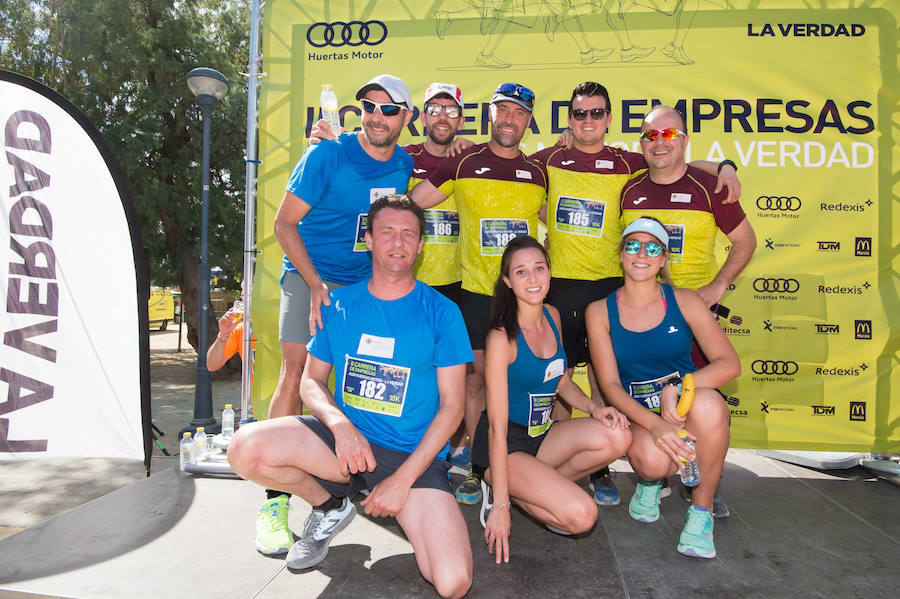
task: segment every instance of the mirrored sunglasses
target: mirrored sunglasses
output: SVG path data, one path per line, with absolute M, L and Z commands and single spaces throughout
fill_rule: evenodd
M 448 118 L 453 119 L 458 118 L 461 112 L 459 107 L 455 105 L 444 105 L 433 103 L 427 103 L 425 106 L 425 112 L 430 116 L 439 116 L 443 110 Z
M 577 121 L 581 121 L 585 119 L 589 113 L 593 120 L 601 120 L 605 115 L 609 113 L 609 110 L 605 108 L 594 108 L 590 109 L 572 109 L 572 118 Z
M 374 102 L 366 99 L 362 99 L 361 102 L 363 109 L 368 113 L 374 113 L 376 109 L 380 109 L 382 115 L 389 117 L 398 115 L 405 106 L 392 103 L 382 103 Z
M 640 137 L 640 141 L 657 141 L 660 137 L 665 141 L 670 141 L 680 136 L 685 136 L 686 134 L 680 130 L 672 128 L 668 128 L 663 130 L 648 129 L 643 132 Z
M 499 86 L 494 93 L 499 93 L 505 96 L 518 98 L 530 104 L 534 103 L 535 97 L 534 92 L 528 88 L 517 84 L 505 83 Z
M 623 247 L 624 252 L 629 255 L 637 255 L 643 247 L 647 256 L 653 258 L 658 257 L 663 251 L 663 246 L 659 243 L 655 241 L 650 241 L 642 242 L 633 239 L 626 241 Z

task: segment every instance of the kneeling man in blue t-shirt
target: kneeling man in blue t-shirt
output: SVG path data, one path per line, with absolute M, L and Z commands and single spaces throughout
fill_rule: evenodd
M 308 356 L 300 387 L 302 399 L 314 416 L 276 418 L 242 428 L 230 442 L 228 456 L 235 473 L 269 488 L 283 490 L 306 500 L 314 507 L 297 542 L 288 553 L 286 564 L 291 569 L 311 568 L 325 558 L 331 539 L 348 525 L 356 512 L 350 498 L 363 488 L 371 491 L 360 504 L 369 516 L 395 516 L 412 545 L 420 572 L 443 597 L 462 597 L 472 582 L 472 554 L 465 523 L 448 481 L 447 442 L 461 421 L 465 397 L 465 367 L 474 359 L 461 313 L 454 303 L 413 277 L 413 267 L 423 244 L 424 212 L 405 196 L 393 194 L 371 204 L 365 241 L 372 255 L 372 278 L 331 292 L 331 305 L 322 305 L 322 327 L 307 345 Z M 328 378 L 334 368 L 335 393 L 329 391 Z

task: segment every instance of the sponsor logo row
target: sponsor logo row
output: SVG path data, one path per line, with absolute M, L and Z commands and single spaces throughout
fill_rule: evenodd
M 775 382 L 792 383 L 798 374 L 807 377 L 819 376 L 824 377 L 859 377 L 870 367 L 863 361 L 859 365 L 843 366 L 815 365 L 800 365 L 795 361 L 787 359 L 758 359 L 751 362 L 750 367 L 752 379 L 757 382 Z
M 836 405 L 817 405 L 807 406 L 772 404 L 767 401 L 759 401 L 759 413 L 766 414 L 794 412 L 801 413 L 808 410 L 807 414 L 813 416 L 834 417 L 839 415 Z M 850 401 L 847 409 L 848 421 L 865 422 L 867 415 L 867 401 Z M 750 410 L 737 396 L 727 396 L 725 400 L 729 407 L 730 414 L 734 418 L 748 418 Z
M 761 195 L 756 198 L 755 205 L 759 215 L 764 218 L 798 218 L 800 213 L 810 210 L 816 210 L 821 213 L 844 215 L 849 214 L 859 214 L 868 212 L 876 204 L 870 199 L 857 202 L 843 202 L 804 200 L 794 195 Z
M 853 255 L 857 257 L 872 257 L 873 245 L 872 237 L 856 237 L 852 244 L 843 243 L 843 246 L 846 252 L 848 245 L 852 245 Z M 817 240 L 814 248 L 816 252 L 831 254 L 840 254 L 842 245 L 842 241 Z M 800 248 L 804 247 L 800 243 L 779 241 L 771 237 L 764 238 L 764 248 L 770 251 L 774 251 L 789 248 Z
M 815 323 L 811 325 L 803 324 L 802 329 L 811 326 L 813 334 L 833 336 L 840 335 L 842 331 L 846 334 L 848 330 L 852 331 L 854 340 L 864 340 L 868 341 L 873 339 L 873 329 L 871 320 L 854 320 L 852 329 L 848 329 L 847 325 L 842 325 L 838 323 Z M 727 321 L 720 320 L 720 326 L 725 334 L 732 337 L 741 337 L 750 336 L 754 330 L 739 317 L 733 316 Z M 790 331 L 795 332 L 801 329 L 800 325 L 786 325 L 776 324 L 767 319 L 762 321 L 761 331 L 769 333 L 784 331 Z

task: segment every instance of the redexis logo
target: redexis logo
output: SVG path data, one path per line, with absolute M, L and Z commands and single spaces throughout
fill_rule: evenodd
M 755 360 L 751 365 L 752 372 L 759 375 L 780 375 L 791 376 L 797 373 L 799 369 L 798 365 L 795 361 L 773 360 Z
M 337 21 L 330 23 L 321 22 L 315 23 L 308 28 L 306 37 L 309 44 L 314 47 L 321 48 L 328 46 L 335 47 L 347 46 L 354 47 L 365 45 L 374 46 L 380 44 L 386 39 L 388 31 L 386 26 L 383 22 L 375 20 L 365 21 L 353 21 L 347 22 Z
M 758 292 L 779 293 L 786 293 L 793 294 L 799 292 L 799 283 L 796 279 L 790 278 L 755 278 L 753 285 L 753 289 Z
M 794 212 L 800 209 L 802 204 L 800 199 L 795 196 L 759 196 L 756 201 L 756 205 L 759 210 L 768 211 L 783 211 Z

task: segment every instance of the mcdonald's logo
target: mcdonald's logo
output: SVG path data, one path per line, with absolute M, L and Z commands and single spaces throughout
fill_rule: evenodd
M 852 400 L 849 404 L 849 421 L 866 421 L 866 401 L 858 402 L 852 402 Z
M 855 256 L 860 257 L 872 257 L 872 237 L 856 237 L 855 242 Z
M 871 320 L 855 320 L 854 335 L 856 340 L 872 340 L 872 327 Z

